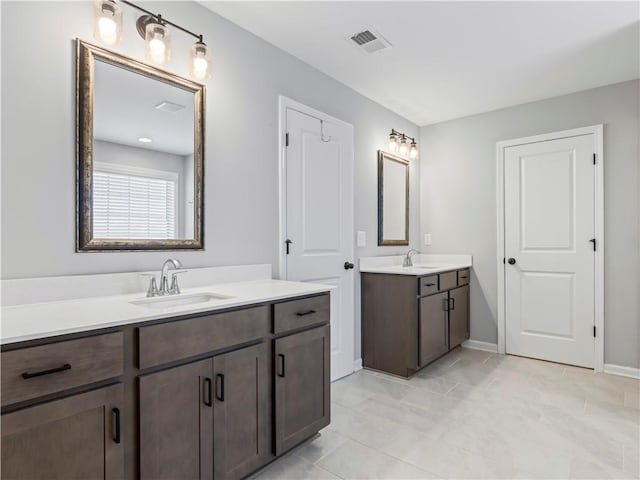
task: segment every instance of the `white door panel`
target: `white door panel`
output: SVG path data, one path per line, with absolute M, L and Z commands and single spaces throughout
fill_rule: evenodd
M 293 109 L 286 109 L 286 122 L 289 144 L 286 150 L 285 173 L 286 214 L 285 239 L 290 240 L 289 254 L 285 256 L 285 278 L 289 280 L 323 283 L 336 287 L 331 293 L 331 380 L 353 373 L 354 356 L 354 285 L 353 270 L 345 270 L 344 263 L 353 261 L 353 132 L 350 126 L 320 119 Z
M 590 241 L 594 236 L 594 170 L 592 160 L 594 149 L 594 135 L 578 136 L 509 147 L 505 149 L 504 179 L 505 183 L 505 256 L 514 259 L 516 264 L 505 264 L 506 351 L 513 354 L 590 367 L 594 364 L 594 348 L 593 327 L 595 318 L 594 299 L 594 260 L 593 245 Z

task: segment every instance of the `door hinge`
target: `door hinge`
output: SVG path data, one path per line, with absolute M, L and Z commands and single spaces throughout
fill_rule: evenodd
M 593 250 L 594 252 L 597 251 L 597 240 L 594 238 L 588 241 L 593 244 Z
M 596 153 L 593 153 L 593 165 L 596 165 Z
M 593 337 L 596 337 L 596 327 L 594 324 L 593 329 Z
M 289 135 L 288 131 L 285 135 L 285 146 L 288 147 L 289 145 Z

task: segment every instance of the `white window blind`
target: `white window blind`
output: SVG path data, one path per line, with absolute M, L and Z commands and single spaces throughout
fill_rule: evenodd
M 93 179 L 93 238 L 120 239 L 176 239 L 176 217 L 177 173 L 134 168 L 95 163 Z

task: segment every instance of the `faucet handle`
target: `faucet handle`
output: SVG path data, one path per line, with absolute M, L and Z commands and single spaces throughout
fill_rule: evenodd
M 155 275 L 151 274 L 144 274 L 141 276 L 150 277 L 150 279 L 148 288 L 146 296 L 149 297 L 154 297 L 159 295 L 159 292 L 157 283 Z
M 171 285 L 169 291 L 172 294 L 180 294 L 180 288 L 178 282 L 178 276 L 179 274 L 187 272 L 187 270 L 178 270 L 180 271 L 176 271 L 172 272 L 172 278 Z

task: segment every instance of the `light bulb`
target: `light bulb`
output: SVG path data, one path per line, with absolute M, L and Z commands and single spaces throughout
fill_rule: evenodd
M 205 80 L 211 78 L 211 60 L 209 48 L 202 41 L 202 36 L 199 41 L 194 44 L 191 49 L 191 59 L 190 72 L 192 76 L 198 80 Z
M 157 64 L 165 64 L 169 61 L 170 53 L 170 32 L 164 24 L 153 22 L 145 26 L 146 53 L 147 59 Z
M 114 0 L 100 0 L 95 3 L 94 37 L 98 40 L 107 45 L 112 46 L 116 45 L 120 41 L 122 29 L 122 13 L 119 7 Z
M 393 152 L 397 151 L 398 145 L 397 139 L 396 135 L 392 133 L 390 136 L 389 140 L 389 144 L 388 146 L 390 151 Z
M 406 155 L 408 148 L 407 144 L 406 139 L 403 134 L 403 136 L 400 142 L 399 149 L 400 150 L 398 150 L 401 155 Z
M 413 159 L 417 158 L 418 152 L 417 145 L 415 141 L 412 141 L 410 148 L 409 153 L 410 158 Z

